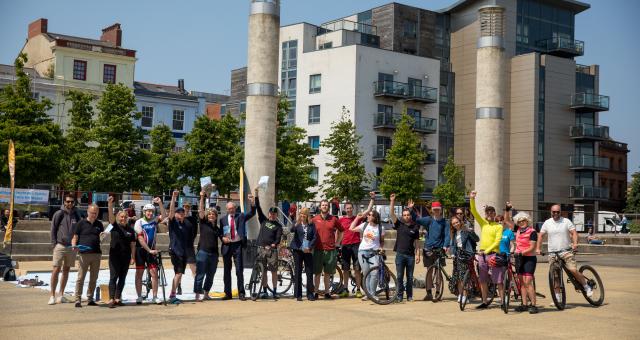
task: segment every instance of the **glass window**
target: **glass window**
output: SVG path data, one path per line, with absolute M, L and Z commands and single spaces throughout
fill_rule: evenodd
M 242 113 L 246 113 L 246 102 L 240 102 L 239 108 L 239 112 Z
M 178 130 L 180 131 L 184 129 L 184 111 L 182 110 L 173 110 L 173 117 L 172 122 L 173 130 Z
M 319 153 L 320 141 L 320 140 L 319 136 L 309 136 L 308 139 L 308 143 L 310 146 L 314 151 L 317 155 Z
M 103 67 L 103 83 L 108 83 L 115 84 L 116 80 L 116 65 L 104 64 Z
M 223 116 L 226 114 L 226 110 L 227 108 L 226 104 L 222 104 L 220 107 L 220 115 Z
M 321 76 L 320 74 L 310 75 L 309 88 L 309 93 L 320 93 L 321 91 Z
M 287 125 L 291 126 L 295 126 L 296 110 L 296 101 L 294 100 L 289 100 L 289 109 L 287 117 Z
M 313 105 L 309 107 L 308 125 L 309 124 L 319 124 L 320 122 L 320 105 Z
M 77 80 L 81 80 L 86 81 L 87 63 L 86 61 L 78 60 L 74 60 L 73 69 L 73 79 Z
M 142 112 L 141 121 L 141 126 L 144 127 L 152 127 L 153 125 L 153 119 L 154 107 L 148 106 L 142 106 L 141 114 Z
M 404 20 L 403 25 L 403 36 L 405 37 L 412 38 L 416 38 L 417 34 L 417 24 L 415 21 L 409 20 Z
M 313 180 L 315 185 L 317 185 L 319 182 L 319 171 L 318 167 L 313 167 L 310 174 L 311 179 Z

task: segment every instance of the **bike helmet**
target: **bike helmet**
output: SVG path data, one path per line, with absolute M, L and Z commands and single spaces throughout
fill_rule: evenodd
M 155 212 L 155 206 L 152 204 L 146 204 L 145 206 L 144 204 L 143 211 L 151 210 L 154 210 Z
M 488 265 L 491 267 L 497 267 L 499 266 L 498 262 L 496 258 L 496 256 L 491 257 L 488 261 Z

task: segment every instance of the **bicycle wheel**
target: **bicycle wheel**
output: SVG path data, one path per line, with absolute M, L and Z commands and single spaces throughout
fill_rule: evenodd
M 251 276 L 249 282 L 249 287 L 248 285 L 251 300 L 256 301 L 260 293 L 261 288 L 263 267 L 262 263 L 256 262 L 252 270 Z
M 497 286 L 495 283 L 491 282 L 490 281 L 487 285 L 488 289 L 487 298 L 487 305 L 491 305 L 491 304 L 497 295 Z
M 150 292 L 151 292 L 152 288 L 152 283 L 151 274 L 149 268 L 146 268 L 145 272 L 146 274 L 146 280 L 143 282 L 145 290 L 145 294 L 143 295 L 143 299 L 147 299 Z
M 398 282 L 396 276 L 384 265 L 382 266 L 377 266 L 371 267 L 365 275 L 363 282 L 363 286 L 365 293 L 370 300 L 377 304 L 383 305 L 387 305 L 396 301 L 398 290 Z
M 163 265 L 161 256 L 158 256 L 159 260 L 158 269 L 158 278 L 159 284 L 162 286 L 163 302 L 166 307 L 167 302 L 166 297 L 166 292 L 165 288 L 166 284 L 166 277 Z
M 287 293 L 292 286 L 293 282 L 294 276 L 293 268 L 291 267 L 290 263 L 284 260 L 278 260 L 277 279 L 277 283 L 278 281 L 277 287 L 270 287 L 271 290 L 280 295 Z M 271 281 L 269 281 L 269 284 L 272 285 Z
M 557 265 L 553 265 L 550 269 L 549 274 L 549 285 L 552 299 L 555 305 L 558 310 L 562 310 L 565 308 L 566 298 L 566 294 L 564 282 L 562 273 L 562 269 Z
M 512 274 L 508 269 L 505 273 L 503 281 L 504 293 L 503 300 L 501 306 L 501 307 L 504 313 L 507 314 L 508 312 L 509 305 L 510 301 L 511 291 L 513 290 L 512 283 Z
M 459 307 L 461 311 L 465 311 L 464 310 L 468 301 L 471 297 L 473 294 L 473 289 L 471 280 L 471 276 L 469 271 L 467 271 L 464 275 L 462 279 L 463 285 L 461 294 L 462 296 L 459 301 Z
M 343 289 L 344 288 L 343 279 L 343 272 L 341 268 L 337 267 L 336 268 L 336 272 L 335 274 L 330 276 L 330 285 L 331 283 L 330 292 L 332 294 L 336 294 L 340 293 Z
M 434 270 L 433 274 L 434 300 L 432 301 L 439 301 L 442 299 L 444 290 L 444 280 L 442 272 L 440 267 L 435 267 Z
M 593 267 L 586 265 L 582 265 L 579 270 L 585 278 L 587 284 L 591 287 L 593 294 L 591 297 L 588 297 L 584 289 L 581 290 L 585 298 L 590 304 L 594 306 L 601 306 L 604 300 L 605 292 L 603 284 L 600 277 Z

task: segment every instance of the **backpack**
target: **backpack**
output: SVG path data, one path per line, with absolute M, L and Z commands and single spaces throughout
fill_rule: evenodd
M 60 213 L 54 216 L 54 225 L 59 226 L 61 222 L 64 217 L 64 211 L 60 210 L 59 211 Z M 80 215 L 76 209 L 74 209 L 72 213 L 76 219 L 76 223 L 80 221 L 81 220 L 81 216 Z

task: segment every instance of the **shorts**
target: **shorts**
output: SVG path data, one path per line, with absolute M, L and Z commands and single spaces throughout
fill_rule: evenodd
M 537 261 L 537 257 L 535 256 L 521 256 L 519 260 L 518 261 L 518 265 L 516 269 L 516 271 L 519 275 L 526 276 L 533 276 L 535 272 Z
M 136 269 L 143 269 L 148 268 L 152 269 L 157 268 L 158 264 L 157 257 L 149 253 L 142 247 L 136 247 L 135 259 Z
M 185 248 L 186 254 L 186 263 L 189 264 L 195 264 L 196 262 L 196 253 L 193 247 L 189 248 L 188 246 L 186 250 Z
M 506 267 L 490 267 L 488 264 L 489 260 L 496 254 L 492 254 L 488 255 L 475 255 L 478 262 L 478 274 L 479 282 L 484 283 L 489 282 L 489 271 L 491 275 L 491 281 L 495 284 L 500 284 L 503 282 L 503 278 Z
M 277 248 L 272 248 L 258 247 L 258 251 L 257 253 L 258 259 L 262 259 L 266 258 L 267 268 L 265 268 L 269 271 L 276 271 L 278 267 L 278 263 Z
M 562 259 L 564 259 L 566 266 L 568 269 L 573 271 L 577 270 L 577 265 L 574 254 L 570 251 L 565 251 L 558 254 Z M 553 264 L 556 261 L 555 256 L 549 256 L 549 265 Z
M 175 274 L 184 274 L 186 267 L 187 261 L 187 257 L 186 255 L 180 256 L 170 251 L 170 255 L 171 261 L 174 271 Z
M 337 252 L 335 249 L 329 250 L 321 250 L 315 249 L 313 253 L 313 262 L 314 274 L 318 275 L 322 273 L 333 275 L 336 271 L 337 259 Z
M 445 266 L 446 265 L 445 258 L 441 255 L 443 254 L 443 250 L 439 248 L 435 249 L 433 249 L 427 250 L 428 249 L 423 249 L 423 264 L 425 268 L 429 267 L 434 265 L 436 260 L 439 258 L 441 259 L 441 266 Z
M 76 254 L 71 248 L 68 248 L 60 244 L 55 244 L 53 251 L 53 267 L 70 267 L 74 266 L 75 262 Z
M 351 263 L 353 263 L 353 269 L 359 271 L 361 267 L 358 260 L 358 252 L 359 244 L 350 244 L 342 246 L 342 259 L 341 264 L 343 271 L 351 271 Z

